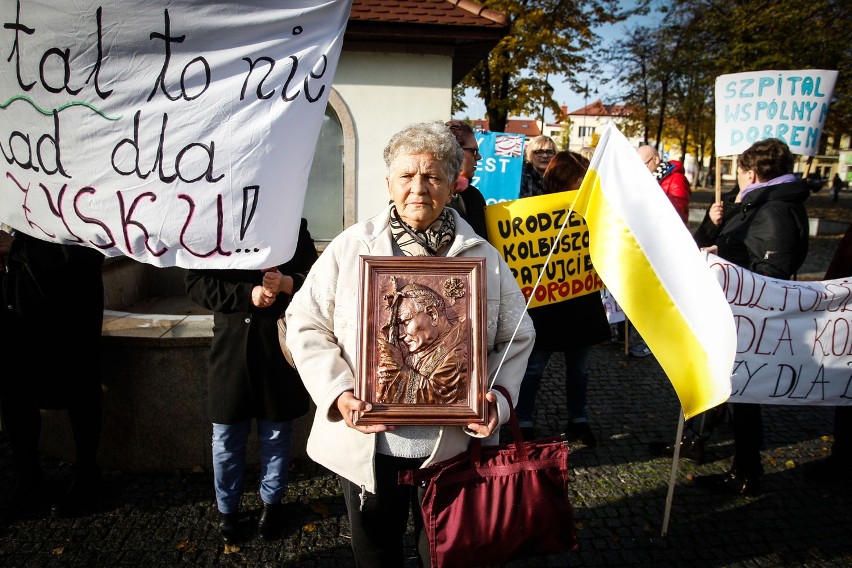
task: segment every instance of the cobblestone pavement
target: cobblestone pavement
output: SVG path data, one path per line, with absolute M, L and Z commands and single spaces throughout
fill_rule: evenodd
M 833 408 L 764 406 L 765 435 L 763 493 L 753 497 L 719 498 L 691 484 L 694 475 L 727 471 L 734 448 L 729 425 L 723 423 L 711 439 L 706 464 L 699 466 L 683 459 L 678 467 L 667 531 L 662 535 L 672 460 L 648 454 L 648 442 L 674 440 L 680 407 L 672 387 L 653 356 L 639 359 L 623 355 L 623 346 L 603 344 L 592 349 L 589 397 L 591 424 L 599 440 L 598 448 L 571 446 L 571 490 L 581 551 L 512 562 L 506 568 L 633 566 L 662 567 L 852 567 L 852 485 L 818 485 L 804 478 L 802 466 L 829 454 Z M 0 567 L 163 567 L 182 566 L 340 568 L 353 566 L 344 506 L 336 478 L 306 458 L 294 462 L 288 494 L 289 522 L 283 539 L 272 542 L 260 541 L 252 533 L 260 502 L 255 493 L 244 495 L 245 526 L 252 536 L 237 550 L 226 552 L 215 531 L 216 512 L 211 474 L 205 472 L 148 474 L 105 471 L 106 504 L 100 512 L 75 519 L 50 519 L 46 504 L 24 518 L 0 527 Z M 547 369 L 540 393 L 536 432 L 540 436 L 561 432 L 565 420 L 561 357 L 555 356 Z M 0 432 L 0 498 L 4 497 L 12 483 L 9 443 Z M 70 477 L 69 463 L 43 462 L 51 492 Z M 812 247 L 812 272 L 824 271 L 833 248 L 827 246 Z M 257 473 L 252 471 L 247 482 L 254 488 Z M 409 560 L 404 568 L 413 568 L 416 562 Z
M 726 471 L 733 451 L 729 425 L 723 423 L 710 441 L 708 462 L 700 467 L 686 460 L 680 461 L 666 535 L 662 536 L 671 459 L 648 455 L 648 442 L 674 440 L 679 408 L 673 389 L 653 356 L 640 359 L 624 356 L 622 346 L 603 344 L 592 350 L 589 394 L 591 422 L 600 444 L 595 449 L 571 446 L 571 490 L 581 551 L 512 562 L 509 568 L 578 566 L 816 567 L 852 565 L 852 487 L 813 484 L 802 475 L 802 465 L 827 455 L 833 418 L 833 408 L 764 406 L 765 434 L 763 493 L 753 497 L 723 498 L 710 495 L 689 482 L 692 475 Z M 215 530 L 216 513 L 210 473 L 138 474 L 106 471 L 107 502 L 102 512 L 75 519 L 51 519 L 46 507 L 0 530 L 0 567 L 65 567 L 276 566 L 322 568 L 353 567 L 344 505 L 336 478 L 306 459 L 294 463 L 287 497 L 290 519 L 284 539 L 270 543 L 258 539 L 251 533 L 260 505 L 254 493 L 244 496 L 245 525 L 252 536 L 236 551 L 226 554 Z M 543 381 L 536 429 L 539 436 L 562 431 L 564 415 L 561 357 L 553 357 Z M 9 447 L 4 436 L 0 436 L 0 485 L 5 492 L 11 483 Z M 71 474 L 67 463 L 44 463 L 47 476 L 56 485 Z

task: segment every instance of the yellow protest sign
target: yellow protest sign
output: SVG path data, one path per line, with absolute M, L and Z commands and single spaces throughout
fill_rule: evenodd
M 589 253 L 589 233 L 585 220 L 577 213 L 568 213 L 578 191 L 568 191 L 498 203 L 488 206 L 485 211 L 489 240 L 500 252 L 512 271 L 525 297 L 529 299 L 534 287 L 542 276 L 529 307 L 534 307 L 559 302 L 602 290 L 604 286 L 594 269 Z M 548 261 L 554 243 L 558 243 L 552 255 Z

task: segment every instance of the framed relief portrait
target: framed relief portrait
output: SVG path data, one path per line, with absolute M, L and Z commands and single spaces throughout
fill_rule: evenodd
M 484 258 L 404 257 L 381 257 L 361 256 L 360 261 L 360 296 L 358 362 L 359 376 L 356 382 L 355 396 L 372 404 L 371 411 L 354 413 L 353 419 L 356 424 L 422 425 L 452 425 L 483 424 L 487 421 L 485 394 L 487 388 L 485 262 Z

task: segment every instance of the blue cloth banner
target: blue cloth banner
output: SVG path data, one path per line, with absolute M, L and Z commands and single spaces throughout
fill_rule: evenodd
M 513 134 L 493 132 L 476 132 L 475 135 L 482 158 L 478 163 L 474 177 L 471 183 L 478 188 L 485 198 L 487 205 L 518 199 L 523 165 L 523 151 L 525 136 L 521 134 Z

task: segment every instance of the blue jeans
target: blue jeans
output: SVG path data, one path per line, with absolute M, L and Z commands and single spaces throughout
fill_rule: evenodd
M 582 346 L 564 349 L 565 369 L 566 406 L 569 422 L 588 422 L 587 398 L 589 347 Z M 516 407 L 516 413 L 521 427 L 530 427 L 534 426 L 535 403 L 541 380 L 552 352 L 534 349 L 530 355 L 521 386 Z
M 250 419 L 233 424 L 213 424 L 212 443 L 212 456 L 214 475 L 214 487 L 219 511 L 223 513 L 238 513 L 243 487 L 243 480 L 246 462 L 246 446 L 251 424 Z M 283 497 L 287 485 L 289 465 L 291 458 L 292 421 L 276 422 L 257 419 L 257 433 L 260 450 L 260 497 L 265 504 L 278 504 Z

